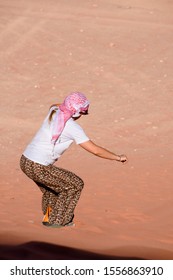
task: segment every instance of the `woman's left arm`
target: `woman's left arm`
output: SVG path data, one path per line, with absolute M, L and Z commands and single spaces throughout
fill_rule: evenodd
M 83 143 L 79 144 L 82 148 L 91 153 L 99 157 L 111 160 L 115 160 L 123 163 L 127 162 L 127 158 L 126 155 L 118 155 L 100 146 L 96 145 L 93 141 L 90 140 Z

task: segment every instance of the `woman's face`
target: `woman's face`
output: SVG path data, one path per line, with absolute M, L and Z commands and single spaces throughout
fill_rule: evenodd
M 73 115 L 72 118 L 75 120 L 79 119 L 82 115 L 88 115 L 88 109 L 84 111 L 82 111 Z

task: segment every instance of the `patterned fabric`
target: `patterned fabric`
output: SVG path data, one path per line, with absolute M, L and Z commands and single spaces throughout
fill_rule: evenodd
M 72 116 L 75 117 L 79 116 L 79 113 L 87 111 L 89 106 L 89 102 L 85 96 L 84 94 L 78 92 L 74 92 L 65 98 L 64 102 L 59 106 L 59 110 L 57 110 L 54 122 L 53 132 L 52 139 L 52 143 L 55 143 L 59 137 L 64 128 L 65 125 L 68 119 L 70 119 Z
M 72 221 L 74 215 L 74 211 L 81 194 L 84 184 L 83 180 L 79 177 L 73 173 L 64 169 L 51 165 L 45 166 L 34 162 L 28 159 L 23 155 L 22 156 L 20 162 L 20 166 L 23 172 L 31 179 L 37 184 L 42 192 L 42 209 L 44 216 L 46 213 L 47 207 L 50 206 L 52 210 L 49 219 L 49 223 L 54 224 L 61 225 L 65 225 Z

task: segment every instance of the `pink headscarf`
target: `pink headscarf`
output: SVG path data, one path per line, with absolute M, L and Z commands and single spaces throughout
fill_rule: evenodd
M 85 112 L 88 110 L 89 106 L 89 102 L 83 93 L 78 92 L 74 92 L 67 96 L 64 101 L 59 107 L 59 111 L 58 109 L 54 120 L 52 139 L 50 140 L 55 144 L 63 130 L 67 121 L 72 117 L 78 117 L 80 114 L 80 112 Z

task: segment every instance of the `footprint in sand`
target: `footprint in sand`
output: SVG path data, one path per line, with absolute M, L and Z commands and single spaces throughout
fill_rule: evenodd
M 151 220 L 151 217 L 139 212 L 138 210 L 130 209 L 132 210 L 127 210 L 124 212 L 122 212 L 116 213 L 116 218 L 111 217 L 111 221 L 110 222 L 114 224 L 119 224 L 125 222 L 131 223 L 142 222 L 147 222 Z
M 146 215 L 142 214 L 144 213 L 125 212 L 127 213 L 122 213 L 120 216 L 120 220 L 123 220 L 134 223 L 135 222 L 145 222 L 150 220 L 150 217 Z
M 91 223 L 92 224 L 87 224 L 83 222 L 78 221 L 76 224 L 78 228 L 80 228 L 82 230 L 86 231 L 86 230 L 91 232 L 98 233 L 103 233 L 104 231 L 102 229 L 95 225 Z

